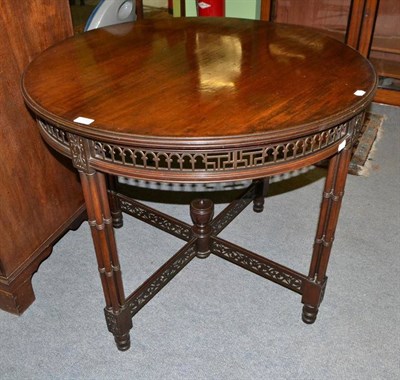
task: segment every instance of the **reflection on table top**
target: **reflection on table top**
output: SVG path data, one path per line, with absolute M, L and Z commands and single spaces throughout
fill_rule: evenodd
M 36 113 L 89 137 L 96 137 L 108 134 L 125 140 L 137 136 L 157 140 L 180 139 L 188 142 L 242 136 L 296 136 L 324 129 L 350 118 L 370 101 L 376 86 L 375 74 L 369 62 L 355 51 L 333 39 L 306 28 L 243 19 L 184 18 L 180 19 L 152 20 L 114 26 L 89 32 L 67 40 L 43 53 L 30 64 L 23 79 L 23 91 L 28 104 Z M 73 122 L 78 116 L 94 120 L 90 125 Z

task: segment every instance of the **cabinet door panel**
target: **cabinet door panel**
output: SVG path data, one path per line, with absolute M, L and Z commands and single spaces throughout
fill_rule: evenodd
M 380 88 L 392 89 L 399 91 L 400 89 L 400 5 L 400 1 L 396 0 L 381 0 L 379 4 L 373 36 L 371 47 L 369 53 L 369 58 L 373 63 L 380 77 Z
M 345 40 L 351 5 L 351 0 L 310 0 L 306 1 L 302 0 L 274 0 L 272 6 L 272 17 L 273 21 L 277 22 L 314 27 L 319 29 L 332 36 L 344 42 Z

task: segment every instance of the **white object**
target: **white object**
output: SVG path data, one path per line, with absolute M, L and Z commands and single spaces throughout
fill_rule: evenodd
M 366 92 L 363 90 L 358 90 L 354 92 L 354 95 L 359 96 L 363 96 Z
M 92 13 L 89 18 L 85 26 L 84 31 L 86 31 L 116 24 L 135 21 L 136 17 L 135 0 L 101 0 Z
M 338 147 L 338 152 L 339 152 L 345 148 L 346 144 L 346 140 L 345 140 L 341 142 Z
M 86 118 L 87 117 L 82 117 L 80 116 L 73 120 L 74 122 L 82 124 L 89 125 L 94 122 L 94 119 Z
M 210 8 L 212 6 L 209 4 L 204 2 L 200 2 L 199 4 L 198 2 L 198 6 L 202 9 Z

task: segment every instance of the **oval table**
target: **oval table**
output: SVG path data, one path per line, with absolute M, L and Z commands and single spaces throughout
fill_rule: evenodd
M 205 258 L 212 253 L 302 295 L 304 323 L 314 323 L 327 281 L 326 272 L 343 195 L 352 148 L 360 132 L 365 111 L 375 92 L 377 79 L 371 64 L 356 51 L 335 40 L 312 29 L 243 19 L 183 18 L 163 20 L 148 20 L 108 27 L 73 37 L 45 51 L 31 62 L 22 77 L 22 92 L 27 105 L 36 116 L 41 134 L 50 146 L 71 159 L 80 176 L 106 304 L 105 312 L 108 328 L 114 335 L 119 350 L 130 348 L 129 332 L 132 326 L 132 318 L 155 294 L 195 257 Z M 262 211 L 270 176 L 306 167 L 322 160 L 329 162 L 309 272 L 306 276 L 217 236 L 251 202 L 256 213 Z M 149 207 L 119 192 L 116 176 L 126 176 L 134 179 L 178 183 L 204 183 L 251 180 L 251 185 L 240 198 L 231 203 L 218 215 L 213 217 L 213 202 L 208 199 L 194 199 L 190 204 L 191 225 Z M 113 227 L 122 227 L 122 211 L 182 239 L 185 243 L 181 249 L 135 291 L 125 297 Z

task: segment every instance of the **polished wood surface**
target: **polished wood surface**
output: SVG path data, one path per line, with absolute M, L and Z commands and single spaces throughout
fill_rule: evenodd
M 356 52 L 337 42 L 312 30 L 262 22 L 227 19 L 198 19 L 163 20 L 121 25 L 91 32 L 50 49 L 33 62 L 25 73 L 23 84 L 29 105 L 42 116 L 59 122 L 69 129 L 91 137 L 114 137 L 121 141 L 133 141 L 136 137 L 172 145 L 176 139 L 187 141 L 188 145 L 195 143 L 203 144 L 209 137 L 228 144 L 229 137 L 261 134 L 266 137 L 270 134 L 286 136 L 318 130 L 345 120 L 349 112 L 359 112 L 370 99 L 375 87 L 375 74 L 369 63 Z M 80 115 L 95 120 L 90 126 L 80 125 L 72 121 Z M 356 90 L 366 91 L 363 97 L 353 95 Z
M 48 144 L 71 159 L 80 176 L 105 300 L 105 315 L 108 329 L 113 334 L 119 351 L 129 349 L 132 318 L 181 270 L 194 258 L 204 259 L 214 254 L 301 295 L 303 306 L 302 320 L 306 323 L 314 323 L 323 298 L 327 281 L 326 273 L 343 196 L 352 147 L 362 126 L 364 112 L 372 99 L 376 88 L 376 75 L 370 63 L 357 52 L 334 39 L 319 34 L 314 30 L 250 20 L 197 18 L 187 19 L 147 21 L 110 27 L 85 34 L 56 45 L 39 56 L 25 71 L 22 88 L 26 103 L 36 115 L 40 131 Z M 252 202 L 254 212 L 262 212 L 270 176 L 302 168 L 326 158 L 329 162 L 309 272 L 305 275 L 221 238 L 218 234 Z M 210 199 L 196 199 L 191 202 L 190 213 L 193 225 L 178 220 L 122 194 L 113 176 L 126 175 L 130 178 L 172 182 L 207 182 L 251 179 L 253 184 L 214 218 L 214 205 Z M 114 230 L 123 225 L 122 212 L 185 241 L 183 247 L 126 298 Z
M 397 79 L 400 75 L 400 37 L 398 23 L 400 16 L 400 2 L 396 0 L 355 0 L 317 1 L 311 0 L 306 2 L 287 0 L 283 1 L 277 0 L 261 0 L 261 18 L 277 22 L 315 27 L 322 32 L 332 36 L 348 44 L 370 59 L 379 75 L 388 79 Z M 399 92 L 396 88 L 396 80 L 389 88 L 386 84 L 377 90 L 374 101 L 399 106 Z
M 0 97 L 0 150 L 2 155 L 0 169 L 1 184 L 0 189 L 1 216 L 0 223 L 0 308 L 16 314 L 22 313 L 35 299 L 31 284 L 31 277 L 43 259 L 50 254 L 53 244 L 65 231 L 83 209 L 83 199 L 76 173 L 71 172 L 69 160 L 60 155 L 56 156 L 42 140 L 35 125 L 35 120 L 25 106 L 20 89 L 20 76 L 25 66 L 44 49 L 72 35 L 72 28 L 67 0 L 39 0 L 23 1 L 1 0 L 0 23 L 1 86 Z
M 360 38 L 358 47 L 358 51 L 365 56 L 368 57 L 370 52 L 370 48 L 372 44 L 372 40 L 373 32 L 375 24 L 376 16 L 378 10 L 378 6 L 379 0 L 366 0 L 364 11 L 364 18 L 360 34 Z

